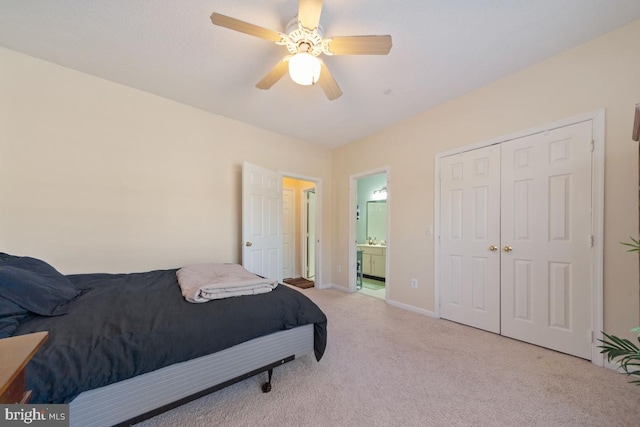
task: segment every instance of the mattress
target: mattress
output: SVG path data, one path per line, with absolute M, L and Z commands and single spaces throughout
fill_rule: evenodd
M 314 303 L 299 291 L 281 284 L 267 294 L 228 298 L 199 304 L 187 303 L 182 296 L 176 278 L 176 270 L 158 270 L 144 273 L 122 274 L 90 274 L 67 276 L 82 293 L 70 303 L 68 314 L 52 317 L 34 315 L 19 325 L 14 335 L 43 331 L 49 331 L 49 338 L 26 367 L 27 387 L 33 391 L 32 403 L 69 403 L 81 393 L 119 382 L 172 365 L 222 351 L 257 338 L 307 325 L 313 327 L 313 350 L 318 361 L 322 356 L 326 343 L 326 316 Z

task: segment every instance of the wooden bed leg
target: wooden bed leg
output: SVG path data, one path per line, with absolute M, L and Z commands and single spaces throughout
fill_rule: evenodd
M 268 370 L 268 381 L 262 385 L 262 389 L 263 393 L 267 393 L 271 391 L 271 381 L 273 372 L 273 368 L 269 369 Z

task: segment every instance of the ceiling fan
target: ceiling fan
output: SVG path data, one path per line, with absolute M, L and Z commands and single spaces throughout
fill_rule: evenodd
M 224 15 L 215 12 L 210 16 L 213 24 L 271 41 L 278 45 L 285 45 L 290 54 L 279 61 L 255 86 L 261 89 L 270 89 L 288 70 L 291 77 L 296 83 L 306 85 L 318 83 L 330 101 L 342 96 L 342 91 L 324 63 L 318 56 L 322 54 L 329 55 L 387 55 L 392 47 L 391 35 L 344 36 L 325 38 L 323 29 L 319 24 L 322 7 L 322 0 L 299 0 L 298 9 L 298 15 L 289 22 L 284 33 L 274 31 Z

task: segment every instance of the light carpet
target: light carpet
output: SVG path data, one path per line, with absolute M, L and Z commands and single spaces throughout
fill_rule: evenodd
M 320 362 L 307 355 L 275 369 L 272 392 L 266 394 L 261 393 L 260 386 L 266 379 L 266 374 L 251 378 L 141 423 L 139 427 L 182 426 L 569 426 L 640 426 L 640 388 L 628 383 L 628 377 L 611 370 L 598 367 L 587 361 L 440 319 L 435 319 L 387 305 L 384 301 L 357 293 L 349 294 L 334 290 L 318 290 L 314 289 L 299 290 L 317 303 L 327 315 L 329 322 L 327 351 Z

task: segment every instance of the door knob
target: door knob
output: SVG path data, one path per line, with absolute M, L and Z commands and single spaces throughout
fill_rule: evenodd
M 248 247 L 252 246 L 252 242 L 248 241 L 244 244 Z
M 494 252 L 498 250 L 498 247 L 494 245 L 491 245 L 489 248 L 490 251 L 494 251 Z
M 504 246 L 503 250 L 506 252 L 510 252 L 512 251 L 512 247 L 507 245 L 508 246 Z

